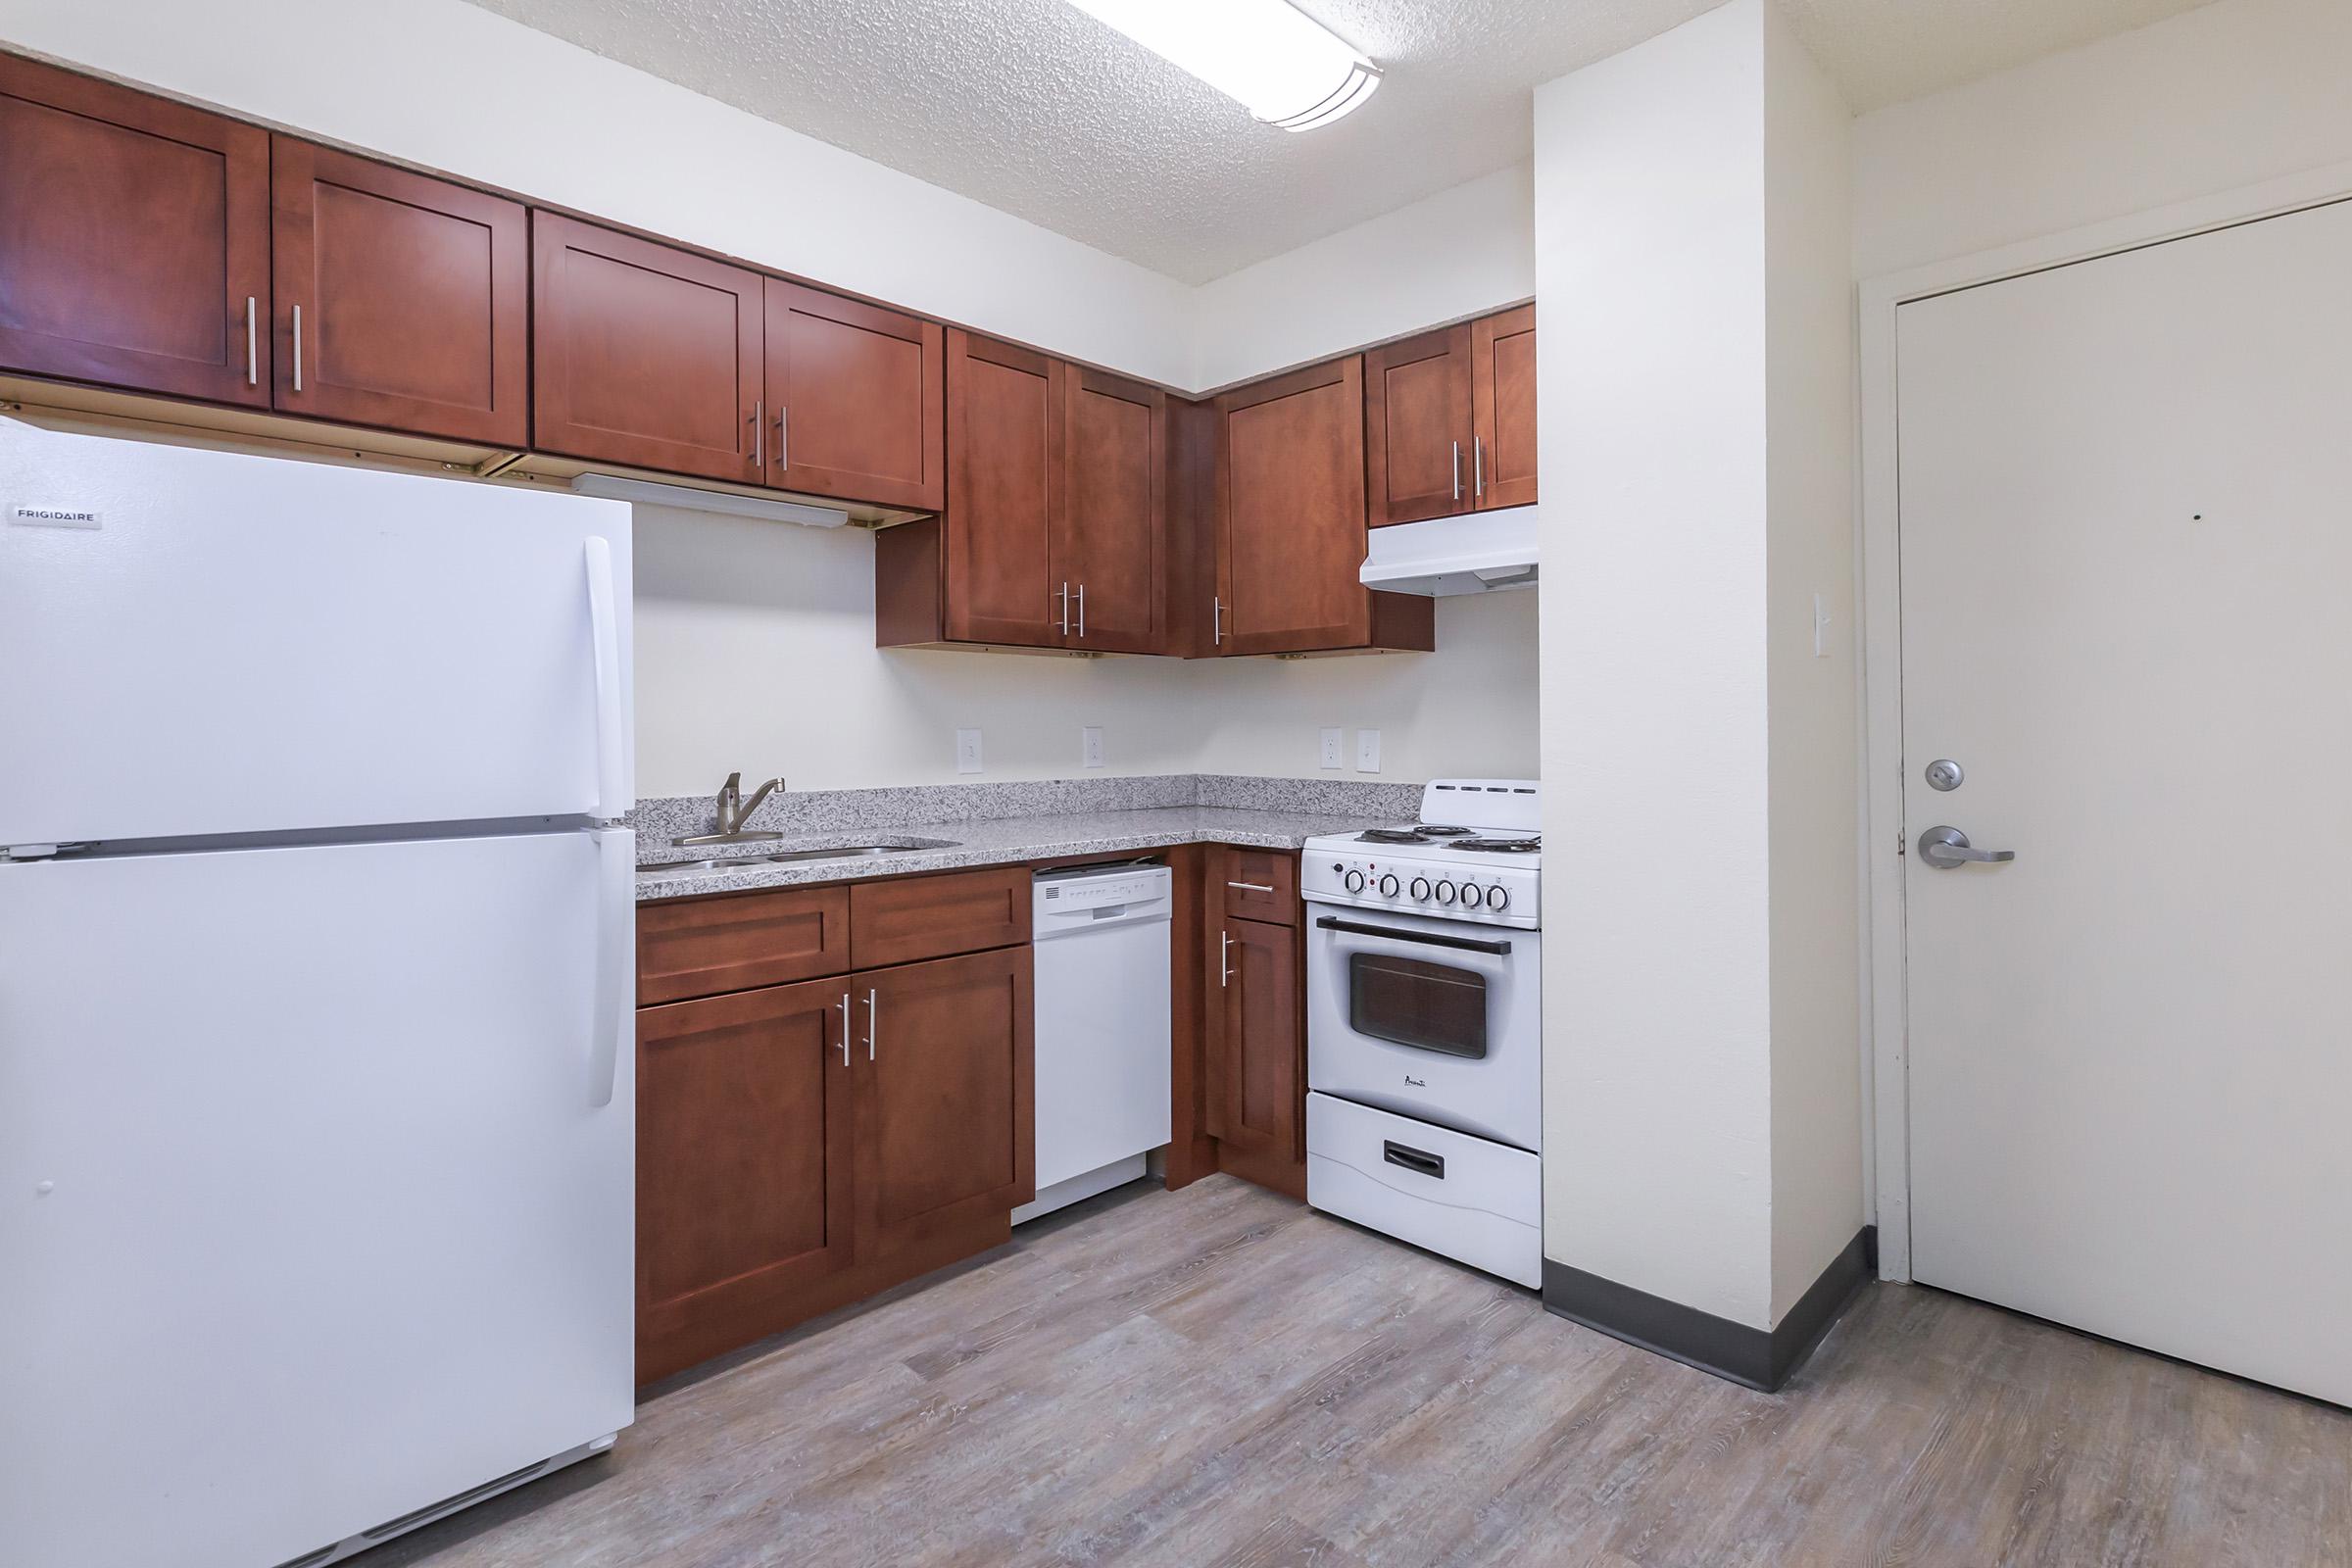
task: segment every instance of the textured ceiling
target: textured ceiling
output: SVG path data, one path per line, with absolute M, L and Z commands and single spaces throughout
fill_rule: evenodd
M 1523 159 L 1531 151 L 1531 87 L 1709 11 L 1719 0 L 1294 0 L 1384 67 L 1387 78 L 1368 104 L 1336 124 L 1298 135 L 1256 123 L 1240 106 L 1059 0 L 474 0 L 490 10 L 1190 283 L 1202 282 Z M 2200 4 L 2202 0 L 1784 0 L 1800 32 L 1858 111 L 1910 96 Z

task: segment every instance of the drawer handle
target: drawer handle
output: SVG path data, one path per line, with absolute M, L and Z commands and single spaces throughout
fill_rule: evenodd
M 1276 890 L 1270 885 L 1232 880 L 1228 880 L 1226 886 L 1231 889 L 1269 895 L 1274 894 Z
M 1384 1141 L 1384 1161 L 1443 1181 L 1445 1174 L 1445 1161 L 1444 1157 L 1390 1141 Z
M 841 1015 L 841 1048 L 845 1069 L 851 1064 L 851 1014 L 852 1001 L 850 993 L 844 993 L 839 1004 Z

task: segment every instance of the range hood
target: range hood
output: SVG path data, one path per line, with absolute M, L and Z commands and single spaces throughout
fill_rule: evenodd
M 1539 523 L 1536 504 L 1408 523 L 1373 527 L 1368 530 L 1368 555 L 1358 573 L 1363 584 L 1370 588 L 1435 597 L 1535 587 L 1538 580 Z

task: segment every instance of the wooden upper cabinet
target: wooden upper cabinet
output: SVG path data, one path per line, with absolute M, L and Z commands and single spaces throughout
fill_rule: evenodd
M 542 211 L 533 213 L 534 445 L 549 453 L 645 468 L 757 484 L 764 466 L 761 398 L 764 278 L 760 274 Z
M 1485 509 L 1530 504 L 1537 500 L 1536 334 L 1535 306 L 1531 304 L 1472 322 L 1473 341 L 1475 435 L 1473 474 L 1477 505 Z
M 1217 456 L 1218 549 L 1216 652 L 1230 654 L 1277 653 L 1365 646 L 1371 635 L 1371 597 L 1359 581 L 1366 541 L 1362 359 L 1350 356 L 1221 395 L 1216 401 L 1220 427 Z
M 265 409 L 270 404 L 270 134 L 257 127 L 13 56 L 0 55 L 0 368 Z
M 1053 578 L 1050 515 L 1058 453 L 1058 408 L 1065 367 L 1044 355 L 951 328 L 946 333 L 947 456 L 949 488 L 944 520 L 945 633 L 953 641 L 1054 647 L 1062 641 L 1058 581 Z
M 1062 466 L 1054 500 L 1051 575 L 1056 590 L 1069 584 L 1070 606 L 1067 647 L 1102 652 L 1162 653 L 1167 647 L 1164 397 L 1158 389 L 1072 366 L 1065 370 L 1061 440 Z
M 848 981 L 819 981 L 648 1008 L 638 1013 L 637 1206 L 638 1378 L 647 1382 L 796 1321 L 808 1288 L 849 1266 L 855 1254 L 853 1069 L 843 1049 Z
M 938 511 L 945 500 L 945 458 L 943 446 L 944 336 L 941 324 L 772 277 L 765 284 L 765 394 L 767 482 L 784 489 L 915 510 Z
M 1368 523 L 1373 526 L 1437 517 L 1471 510 L 1474 505 L 1473 330 L 1466 322 L 1368 351 L 1364 357 Z
M 272 150 L 273 354 L 276 408 L 283 412 L 516 448 L 529 441 L 529 233 L 526 210 L 515 202 L 282 136 Z
M 920 1243 L 940 1230 L 1004 1212 L 1034 1198 L 1034 1131 L 1032 950 L 1025 946 L 860 973 L 853 977 L 854 1063 L 858 1084 L 857 1181 L 859 1252 L 883 1254 Z

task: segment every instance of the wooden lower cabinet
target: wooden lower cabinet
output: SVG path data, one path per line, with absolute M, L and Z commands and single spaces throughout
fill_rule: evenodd
M 637 1379 L 646 1384 L 1004 1241 L 1011 1209 L 1034 1196 L 1032 951 L 1022 946 L 652 1006 L 639 1010 Z
M 639 1012 L 637 1240 L 638 1376 L 647 1382 L 798 1321 L 854 1260 L 854 1070 L 841 1047 L 843 981 L 809 982 L 645 1008 Z
M 894 1253 L 981 1219 L 1003 1215 L 1034 1198 L 1034 1136 L 1032 950 L 1024 946 L 854 975 L 853 1009 L 863 1032 L 852 1055 L 858 1082 L 858 1242 L 860 1253 Z
M 1203 900 L 1206 914 L 1203 1021 L 1207 1133 L 1217 1141 L 1219 1168 L 1303 1200 L 1305 1188 L 1303 1102 L 1306 1085 L 1302 941 L 1295 914 L 1283 921 L 1233 916 L 1220 897 Z M 1255 852 L 1210 851 L 1206 865 L 1212 882 L 1229 881 L 1238 857 Z

